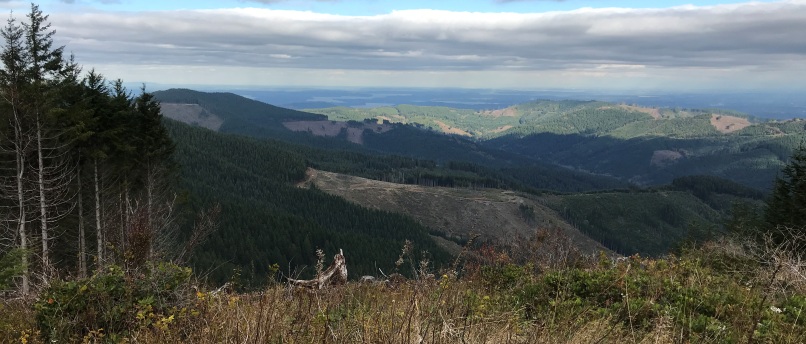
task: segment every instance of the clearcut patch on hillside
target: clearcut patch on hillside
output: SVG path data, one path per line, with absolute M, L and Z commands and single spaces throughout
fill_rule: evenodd
M 308 132 L 316 136 L 336 137 L 344 130 L 346 130 L 347 140 L 357 144 L 363 144 L 363 134 L 365 130 L 370 130 L 376 133 L 384 133 L 394 128 L 387 124 L 380 124 L 362 123 L 357 126 L 353 123 L 348 122 L 328 121 L 290 121 L 282 124 L 289 130 L 297 132 Z
M 481 234 L 481 240 L 508 246 L 516 246 L 533 235 L 539 229 L 557 229 L 584 253 L 595 253 L 608 250 L 567 223 L 553 210 L 544 205 L 536 196 L 524 195 L 516 192 L 496 189 L 480 189 L 429 187 L 390 183 L 318 170 L 308 169 L 305 181 L 296 186 L 301 187 L 309 187 L 313 185 L 325 192 L 338 196 L 365 207 L 406 214 L 448 238 L 465 240 L 476 234 Z M 447 249 L 459 249 L 457 244 L 442 239 L 441 244 L 452 243 Z
M 224 122 L 224 120 L 218 116 L 208 111 L 204 108 L 197 104 L 162 103 L 160 105 L 162 115 L 169 118 L 185 123 L 202 127 L 216 131 L 218 131 Z
M 658 120 L 662 117 L 659 109 L 655 108 L 651 108 L 636 106 L 622 104 L 619 107 L 626 110 L 640 112 L 645 113 L 651 116 L 653 119 Z
M 650 165 L 659 167 L 663 167 L 668 166 L 674 164 L 678 160 L 684 157 L 684 155 L 678 151 L 666 150 L 658 150 L 653 152 L 653 155 L 650 161 Z
M 494 129 L 493 131 L 492 129 L 492 133 L 501 133 L 513 128 L 515 127 L 511 125 L 506 125 Z
M 516 117 L 519 115 L 518 110 L 514 107 L 507 107 L 507 108 L 495 110 L 491 110 L 481 111 L 480 114 L 482 115 L 494 117 Z
M 750 121 L 747 119 L 733 116 L 712 114 L 710 122 L 715 128 L 715 129 L 723 133 L 731 133 L 745 128 L 751 125 Z
M 473 136 L 468 132 L 459 128 L 452 127 L 442 121 L 436 120 L 435 122 L 439 127 L 442 132 L 448 134 L 452 134 L 464 136 Z

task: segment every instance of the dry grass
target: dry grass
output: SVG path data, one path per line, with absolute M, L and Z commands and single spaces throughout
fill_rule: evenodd
M 726 241 L 720 241 L 686 251 L 679 257 L 672 256 L 662 259 L 629 258 L 612 260 L 604 254 L 599 260 L 573 264 L 512 264 L 506 254 L 498 252 L 479 252 L 488 261 L 480 265 L 467 264 L 460 279 L 448 271 L 436 280 L 365 283 L 353 282 L 320 290 L 293 288 L 277 282 L 259 292 L 196 291 L 189 300 L 169 311 L 143 315 L 146 321 L 127 332 L 112 336 L 99 329 L 86 329 L 81 335 L 88 342 L 169 343 L 547 343 L 763 343 L 801 343 L 806 341 L 806 315 L 800 316 L 806 305 L 803 274 L 806 269 L 792 252 Z M 0 308 L 0 342 L 34 343 L 43 341 L 38 335 L 33 308 L 30 303 L 5 301 Z
M 626 333 L 607 319 L 552 324 L 525 320 L 522 310 L 498 304 L 489 295 L 470 297 L 482 287 L 464 282 L 444 279 L 437 283 L 408 283 L 391 287 L 384 283 L 368 284 L 353 283 L 320 291 L 292 289 L 282 286 L 274 286 L 263 292 L 248 294 L 200 294 L 201 311 L 198 315 L 168 326 L 165 330 L 149 328 L 132 335 L 130 339 L 132 343 L 168 343 L 181 342 L 204 343 L 478 343 L 600 343 L 620 342 Z

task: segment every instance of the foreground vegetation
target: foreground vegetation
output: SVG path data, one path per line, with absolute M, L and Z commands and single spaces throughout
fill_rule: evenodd
M 538 256 L 518 264 L 507 254 L 487 248 L 480 249 L 476 258 L 459 271 L 442 271 L 440 279 L 371 283 L 350 283 L 321 290 L 293 289 L 275 281 L 262 291 L 242 294 L 227 289 L 199 290 L 188 270 L 162 263 L 134 272 L 112 267 L 85 280 L 56 283 L 42 292 L 36 302 L 4 300 L 0 312 L 0 341 L 26 343 L 57 341 L 169 343 L 176 342 L 211 343 L 308 343 L 313 342 L 336 343 L 356 342 L 377 343 L 594 343 L 668 343 L 687 342 L 744 343 L 748 342 L 799 343 L 806 340 L 806 271 L 800 260 L 783 246 L 724 240 L 686 249 L 662 259 L 648 259 L 637 256 L 622 259 L 579 257 L 560 247 L 540 247 L 558 254 Z

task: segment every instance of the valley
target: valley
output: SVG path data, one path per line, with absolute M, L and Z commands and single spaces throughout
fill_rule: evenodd
M 179 100 L 206 105 L 206 109 L 224 120 L 218 132 L 251 136 L 256 139 L 239 149 L 258 153 L 266 149 L 285 151 L 300 162 L 293 177 L 282 177 L 288 185 L 295 184 L 310 192 L 324 192 L 364 208 L 402 215 L 418 223 L 437 245 L 454 255 L 471 238 L 503 248 L 513 248 L 546 230 L 568 239 L 581 252 L 592 254 L 601 249 L 618 254 L 660 256 L 686 242 L 718 236 L 734 202 L 759 206 L 763 193 L 751 187 L 762 183 L 748 183 L 745 175 L 770 184 L 776 168 L 785 162 L 770 150 L 770 139 L 793 141 L 804 135 L 797 122 L 750 122 L 750 118 L 734 113 L 716 115 L 710 111 L 655 109 L 598 102 L 546 101 L 516 105 L 501 110 L 481 113 L 460 109 L 406 106 L 372 109 L 323 109 L 314 114 L 278 108 L 229 94 L 210 94 L 186 90 L 174 90 L 155 93 L 165 105 Z M 444 125 L 479 134 L 476 138 L 443 132 Z M 215 98 L 242 109 L 237 113 L 210 102 Z M 182 120 L 167 106 L 164 116 Z M 242 160 L 239 169 L 252 169 L 250 160 Z M 768 134 L 767 128 L 781 128 L 783 134 Z M 175 133 L 190 129 L 173 123 Z M 792 148 L 779 146 L 782 157 Z M 716 126 L 736 129 L 723 133 Z M 254 169 L 253 175 L 272 175 Z M 735 169 L 744 173 L 719 173 Z M 222 151 L 217 156 L 236 156 Z M 184 139 L 175 137 L 181 148 Z M 201 155 L 193 159 L 209 160 Z

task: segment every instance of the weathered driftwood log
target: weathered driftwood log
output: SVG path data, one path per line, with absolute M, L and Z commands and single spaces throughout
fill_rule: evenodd
M 309 280 L 299 280 L 288 278 L 289 282 L 293 285 L 310 288 L 321 289 L 329 285 L 336 284 L 342 284 L 347 282 L 347 271 L 346 262 L 341 249 L 340 249 L 338 254 L 334 255 L 334 262 L 323 272 L 313 279 Z

